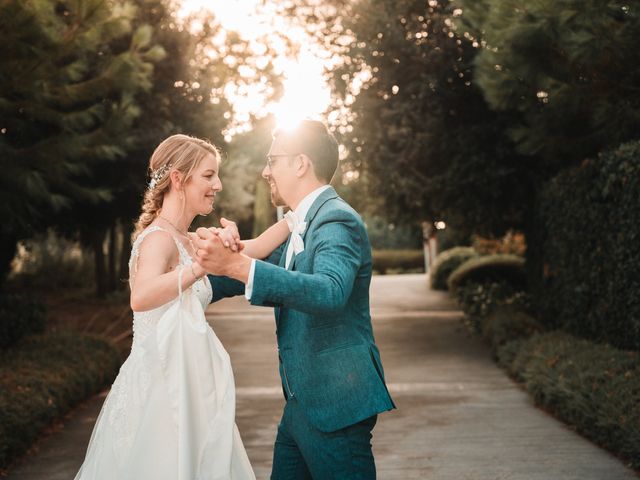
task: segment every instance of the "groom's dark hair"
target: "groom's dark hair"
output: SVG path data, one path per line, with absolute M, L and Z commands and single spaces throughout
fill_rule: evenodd
M 274 132 L 273 137 L 277 137 L 282 139 L 282 144 L 287 153 L 296 154 L 305 154 L 311 159 L 315 174 L 319 180 L 330 183 L 334 175 L 337 168 L 339 155 L 338 150 L 338 142 L 322 122 L 313 120 L 304 120 L 292 130 L 278 129 Z

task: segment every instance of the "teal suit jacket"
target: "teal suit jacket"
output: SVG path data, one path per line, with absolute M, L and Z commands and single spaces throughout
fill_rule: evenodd
M 367 233 L 360 216 L 338 196 L 333 188 L 328 188 L 318 197 L 309 210 L 305 219 L 307 225 L 304 234 L 304 251 L 294 257 L 288 270 L 284 268 L 286 244 L 281 245 L 266 261 L 256 261 L 251 304 L 275 307 L 276 329 L 280 361 L 280 373 L 286 398 L 297 398 L 313 426 L 324 432 L 335 431 L 395 407 L 386 387 L 379 351 L 375 344 L 370 315 L 369 290 L 372 272 L 371 251 Z M 223 277 L 210 276 L 215 299 L 244 292 L 244 286 Z

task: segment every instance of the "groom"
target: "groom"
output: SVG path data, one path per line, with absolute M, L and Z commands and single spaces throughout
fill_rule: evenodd
M 338 144 L 321 122 L 307 120 L 293 131 L 276 130 L 262 175 L 270 183 L 272 203 L 292 208 L 287 220 L 292 230 L 289 240 L 264 261 L 254 260 L 225 248 L 217 237 L 204 229 L 199 229 L 198 254 L 200 263 L 209 271 L 215 300 L 244 293 L 253 305 L 274 306 L 282 385 L 286 401 L 275 444 L 272 479 L 375 479 L 375 464 L 370 441 L 377 414 L 395 407 L 386 387 L 379 352 L 375 344 L 369 310 L 369 291 L 372 269 L 370 243 L 361 217 L 328 185 L 338 165 Z

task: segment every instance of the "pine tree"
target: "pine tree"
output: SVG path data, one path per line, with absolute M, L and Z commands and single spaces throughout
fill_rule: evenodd
M 564 166 L 578 162 L 608 146 L 614 146 L 624 141 L 640 137 L 640 51 L 637 47 L 637 40 L 640 36 L 640 9 L 637 3 L 614 0 L 532 0 L 524 2 L 513 0 L 457 0 L 462 12 L 460 30 L 473 37 L 479 50 L 476 60 L 477 81 L 492 109 L 517 113 L 517 121 L 509 130 L 521 153 L 537 157 L 541 162 L 539 169 L 550 175 Z
M 122 156 L 130 139 L 125 132 L 139 112 L 135 99 L 136 93 L 151 86 L 152 62 L 162 56 L 162 50 L 150 44 L 149 27 L 140 26 L 130 37 L 130 42 L 123 42 L 131 32 L 135 9 L 128 1 L 80 0 L 69 2 L 52 2 L 45 0 L 19 1 L 5 0 L 0 3 L 0 30 L 4 46 L 0 59 L 0 167 L 3 171 L 0 198 L 0 212 L 4 220 L 0 271 L 5 271 L 12 256 L 16 240 L 42 230 L 55 221 L 67 222 L 71 218 L 55 215 L 79 202 L 95 204 L 109 199 L 112 192 L 96 178 L 96 166 L 106 161 L 112 161 Z

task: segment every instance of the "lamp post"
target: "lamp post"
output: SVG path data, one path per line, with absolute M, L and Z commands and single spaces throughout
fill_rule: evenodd
M 424 221 L 422 224 L 423 238 L 423 245 L 425 268 L 425 272 L 428 276 L 430 267 L 432 263 L 432 242 L 435 248 L 435 235 L 433 223 Z
M 431 267 L 438 253 L 438 241 L 437 234 L 439 230 L 443 230 L 447 227 L 444 221 L 438 221 L 434 222 L 422 222 L 423 238 L 423 243 L 425 266 L 425 272 L 428 276 Z

